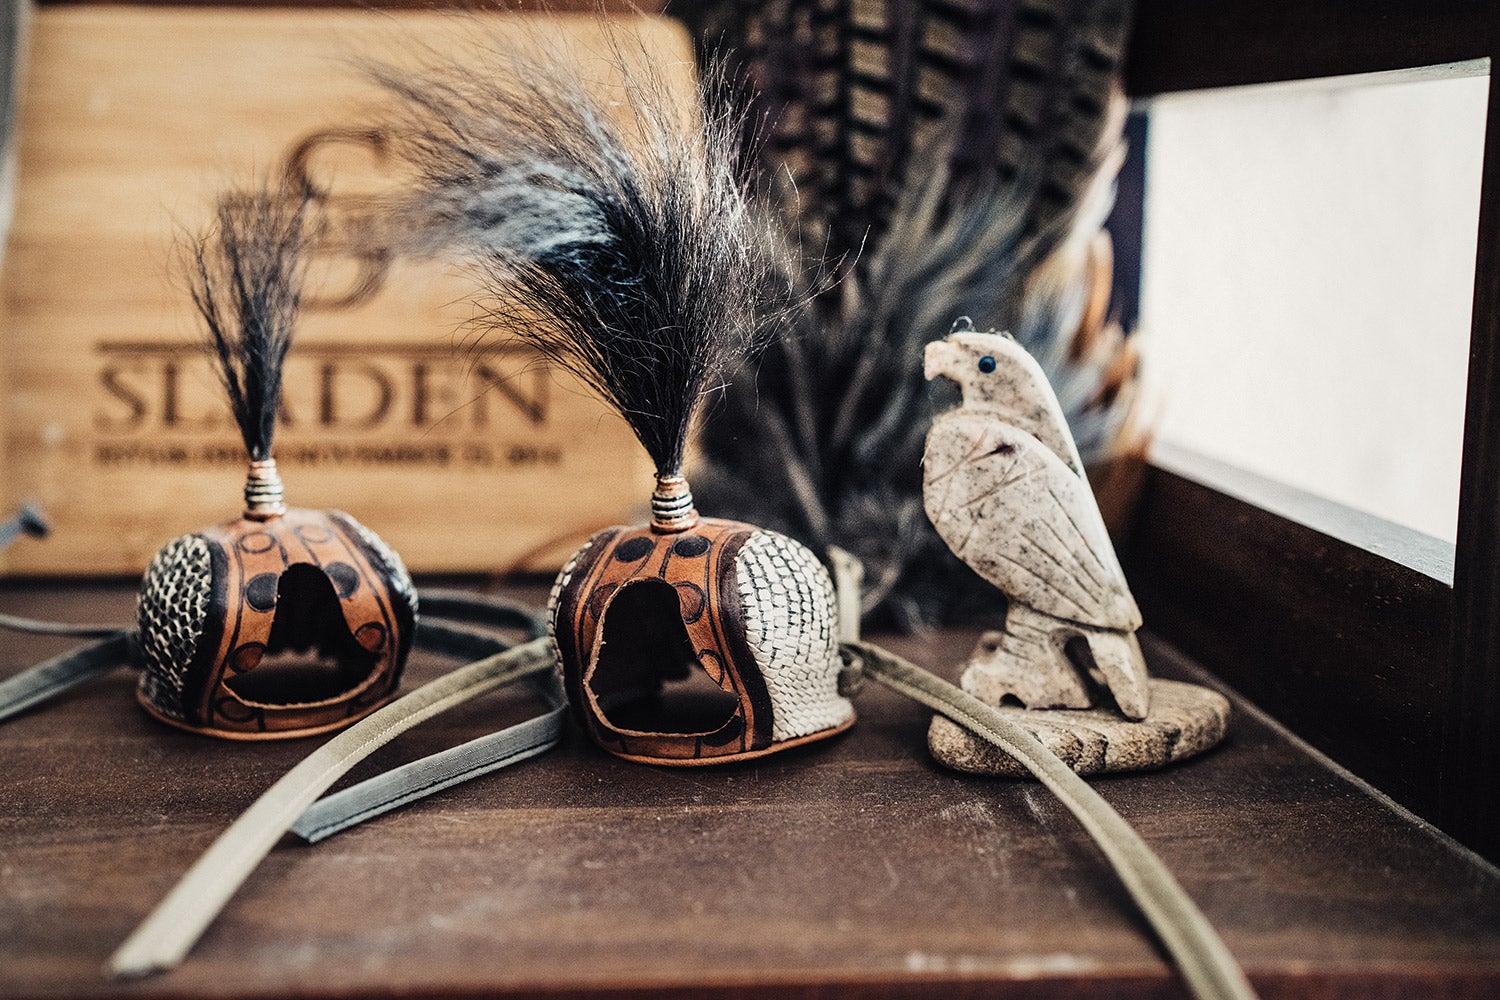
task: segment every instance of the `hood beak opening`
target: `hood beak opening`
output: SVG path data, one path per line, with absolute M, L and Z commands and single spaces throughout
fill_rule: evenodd
M 299 563 L 288 567 L 279 580 L 276 611 L 267 645 L 232 677 L 225 680 L 226 687 L 248 703 L 268 707 L 284 707 L 318 703 L 351 695 L 372 675 L 381 662 L 380 654 L 363 647 L 351 633 L 331 581 L 317 567 Z
M 734 720 L 740 699 L 720 686 L 708 673 L 685 628 L 680 592 L 674 586 L 658 578 L 629 581 L 611 594 L 602 613 L 601 640 L 583 683 L 605 724 L 619 732 L 690 737 L 713 736 Z

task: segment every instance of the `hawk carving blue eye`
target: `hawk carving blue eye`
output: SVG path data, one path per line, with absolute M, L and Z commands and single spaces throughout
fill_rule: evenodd
M 981 358 L 978 363 L 978 369 L 984 373 L 991 373 L 996 369 L 997 365 L 995 357 L 987 355 Z

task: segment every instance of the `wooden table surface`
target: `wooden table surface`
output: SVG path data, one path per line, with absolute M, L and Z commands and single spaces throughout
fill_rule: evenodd
M 587 745 L 575 728 L 551 754 L 454 789 L 312 847 L 285 840 L 256 871 L 179 971 L 138 982 L 112 983 L 101 976 L 103 961 L 211 841 L 253 799 L 317 743 L 229 744 L 170 730 L 150 720 L 132 700 L 133 676 L 122 669 L 0 727 L 0 996 L 312 997 L 521 995 L 1159 997 L 1186 995 L 1096 850 L 1069 815 L 1034 783 L 960 776 L 936 766 L 925 753 L 926 712 L 873 684 L 858 696 L 859 723 L 840 739 L 745 764 L 694 770 L 651 768 L 615 760 Z M 1160 854 L 1221 933 L 1265 997 L 1500 996 L 1500 872 L 1335 768 L 1238 700 L 1228 742 L 1217 751 L 1169 771 L 1097 780 L 1096 786 Z M 0 584 L 0 611 L 126 621 L 133 585 Z M 519 695 L 491 697 L 400 738 L 354 775 L 470 737 L 533 708 Z M 975 635 L 951 632 L 888 645 L 951 676 Z M 0 634 L 0 677 L 65 647 L 66 642 Z M 1203 680 L 1197 668 L 1160 641 L 1146 640 L 1149 662 L 1158 675 Z M 419 656 L 409 670 L 409 687 L 451 665 Z

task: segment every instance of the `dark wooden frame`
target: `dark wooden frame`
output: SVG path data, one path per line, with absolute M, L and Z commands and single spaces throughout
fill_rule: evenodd
M 1321 531 L 1199 482 L 1212 477 L 1153 467 L 1148 473 L 1137 529 L 1126 558 L 1150 623 L 1311 742 L 1408 807 L 1490 858 L 1500 858 L 1500 446 L 1500 79 L 1492 71 L 1484 150 L 1458 532 L 1451 587 L 1441 574 L 1413 568 L 1418 536 L 1386 525 L 1384 554 L 1344 540 L 1360 530 L 1361 515 L 1342 511 Z M 1175 91 L 1401 69 L 1500 56 L 1500 6 L 1489 0 L 1217 0 L 1140 0 L 1127 67 L 1127 91 L 1138 98 Z

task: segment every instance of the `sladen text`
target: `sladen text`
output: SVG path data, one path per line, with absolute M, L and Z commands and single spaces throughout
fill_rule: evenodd
M 542 440 L 549 416 L 550 375 L 530 354 L 501 346 L 467 351 L 443 345 L 299 344 L 287 361 L 279 419 L 278 453 L 306 452 L 305 459 L 343 465 L 553 465 L 561 459 L 556 447 Z M 111 342 L 97 345 L 98 389 L 93 421 L 98 440 L 94 458 L 104 464 L 216 464 L 244 461 L 235 444 L 235 429 L 214 371 L 199 345 L 186 342 Z

